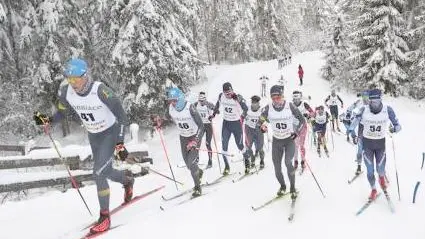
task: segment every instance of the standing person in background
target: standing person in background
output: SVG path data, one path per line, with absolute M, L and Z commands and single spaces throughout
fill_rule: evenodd
M 267 81 L 270 79 L 266 76 L 264 75 L 259 78 L 259 79 L 261 82 L 261 97 L 266 97 L 267 85 Z
M 372 190 L 369 197 L 370 200 L 375 200 L 377 196 L 377 192 L 375 184 L 375 161 L 376 163 L 376 168 L 379 178 L 379 183 L 385 195 L 388 197 L 387 188 L 385 177 L 386 169 L 385 171 L 386 161 L 386 143 L 385 139 L 388 127 L 388 121 L 392 122 L 389 129 L 390 133 L 396 133 L 400 131 L 401 127 L 394 111 L 391 107 L 382 103 L 381 92 L 379 89 L 373 89 L 369 91 L 369 104 L 361 108 L 359 113 L 356 117 L 355 121 L 359 122 L 359 134 L 362 138 L 364 160 L 367 171 L 367 178 Z M 353 127 L 350 127 L 350 130 L 354 130 L 354 126 L 357 123 L 353 123 Z
M 295 147 L 294 164 L 294 168 L 297 169 L 298 167 L 298 150 L 300 150 L 301 154 L 301 167 L 303 171 L 305 167 L 305 140 L 307 133 L 307 123 L 305 123 L 300 129 L 299 133 L 296 139 L 295 140 Z M 314 115 L 314 112 L 308 103 L 307 103 L 302 100 L 303 96 L 301 91 L 293 91 L 293 102 L 292 102 L 298 109 L 304 117 L 305 117 L 306 121 L 312 116 Z M 294 118 L 294 122 L 296 126 L 297 127 L 300 122 Z
M 301 64 L 299 64 L 298 69 L 298 73 L 300 84 L 301 87 L 303 84 L 303 80 L 304 72 L 302 67 Z
M 282 74 L 280 78 L 278 81 L 278 85 L 282 87 L 282 89 L 283 91 L 286 83 L 286 80 L 284 78 Z
M 264 169 L 264 158 L 265 154 L 263 149 L 264 141 L 264 136 L 260 129 L 258 124 L 259 118 L 261 114 L 260 106 L 260 102 L 261 98 L 257 95 L 251 96 L 251 104 L 247 112 L 245 123 L 246 141 L 246 145 L 248 152 L 251 157 L 251 168 L 255 168 L 255 159 L 259 153 L 260 159 L 260 169 Z M 255 156 L 252 149 L 253 144 L 255 144 L 255 150 Z
M 206 137 L 205 143 L 207 149 L 211 152 L 208 152 L 208 163 L 207 168 L 211 168 L 212 166 L 212 151 L 211 142 L 213 134 L 212 123 L 209 119 L 209 117 L 212 113 L 214 109 L 214 104 L 208 101 L 207 101 L 205 92 L 200 92 L 198 97 L 198 101 L 194 103 L 195 106 L 202 119 L 204 125 L 204 129 Z
M 66 63 L 64 75 L 69 83 L 61 88 L 59 92 L 60 110 L 50 117 L 35 111 L 34 118 L 37 125 L 60 122 L 68 114 L 74 113 L 78 115 L 85 128 L 88 132 L 88 136 L 94 161 L 93 174 L 97 189 L 97 193 L 100 210 L 100 216 L 97 222 L 90 229 L 90 233 L 95 234 L 109 230 L 111 222 L 109 208 L 110 190 L 107 178 L 124 186 L 124 203 L 130 202 L 133 196 L 133 191 L 134 177 L 130 171 L 120 171 L 112 167 L 114 156 L 114 150 L 118 159 L 124 161 L 128 157 L 128 152 L 124 146 L 124 138 L 125 134 L 124 129 L 128 124 L 127 116 L 118 97 L 114 94 L 112 90 L 100 81 L 94 81 L 90 76 L 88 72 L 88 65 L 84 59 L 71 59 Z
M 290 53 L 289 56 L 288 60 L 289 60 L 288 64 L 291 64 L 292 60 L 292 55 Z
M 236 144 L 238 148 L 243 154 L 245 166 L 245 173 L 248 174 L 250 168 L 249 155 L 244 146 L 243 139 L 243 120 L 247 112 L 248 108 L 242 96 L 234 92 L 231 83 L 227 82 L 222 85 L 223 92 L 219 94 L 213 113 L 209 118 L 210 122 L 219 112 L 220 105 L 224 108 L 221 112 L 223 112 L 222 137 L 222 149 L 224 154 L 222 154 L 224 160 L 225 166 L 224 170 L 223 175 L 228 175 L 230 171 L 230 168 L 228 160 L 226 156 L 230 137 L 233 134 Z
M 305 124 L 305 120 L 303 116 L 296 106 L 295 106 L 290 102 L 283 99 L 283 92 L 281 86 L 275 85 L 270 88 L 270 96 L 272 100 L 272 103 L 265 106 L 262 111 L 259 122 L 262 132 L 267 132 L 267 125 L 266 121 L 268 121 L 272 130 L 273 135 L 272 150 L 272 159 L 274 166 L 276 177 L 280 185 L 277 196 L 283 196 L 286 191 L 286 186 L 282 171 L 282 157 L 285 156 L 285 163 L 290 184 L 290 192 L 292 200 L 297 199 L 297 193 L 295 187 L 295 170 L 292 164 L 292 160 L 295 152 L 295 139 L 304 125 Z M 300 122 L 295 129 L 293 119 L 295 118 Z
M 340 131 L 338 118 L 339 117 L 338 110 L 338 100 L 341 104 L 341 108 L 344 108 L 342 99 L 336 94 L 335 90 L 332 90 L 330 95 L 325 99 L 325 104 L 330 110 L 332 118 L 332 129 L 335 133 L 335 124 L 339 133 Z

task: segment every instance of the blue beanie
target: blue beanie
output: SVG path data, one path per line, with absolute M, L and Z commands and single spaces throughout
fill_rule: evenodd
M 377 99 L 381 99 L 381 90 L 377 89 L 373 89 L 369 91 L 369 98 L 370 100 Z

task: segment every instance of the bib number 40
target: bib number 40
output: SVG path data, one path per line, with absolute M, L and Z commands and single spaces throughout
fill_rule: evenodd
M 189 125 L 186 123 L 178 123 L 178 127 L 182 129 L 189 129 Z

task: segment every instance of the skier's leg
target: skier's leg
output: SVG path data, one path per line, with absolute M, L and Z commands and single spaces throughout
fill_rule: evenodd
M 387 186 L 386 185 L 385 175 L 386 173 L 385 169 L 386 165 L 386 153 L 385 144 L 384 147 L 380 149 L 376 149 L 375 151 L 376 163 L 376 169 L 379 177 L 379 181 L 380 185 L 383 190 L 386 190 Z
M 295 149 L 295 145 L 294 140 L 290 139 L 292 138 L 289 138 L 285 139 L 284 147 L 285 153 L 285 165 L 287 169 L 287 174 L 289 179 L 290 185 L 290 193 L 295 192 L 295 170 L 292 164 L 292 160 L 294 156 Z
M 281 186 L 282 187 L 286 188 L 285 182 L 284 179 L 282 172 L 282 163 L 283 151 L 284 149 L 282 143 L 283 143 L 281 139 L 279 139 L 273 138 L 272 145 L 272 159 L 274 167 L 276 177 Z
M 223 153 L 227 153 L 229 140 L 231 135 L 231 132 L 228 127 L 229 127 L 229 122 L 224 120 L 223 122 L 222 129 L 222 147 Z M 229 165 L 227 157 L 224 155 L 222 155 L 225 164 L 225 168 L 229 169 Z
M 206 124 L 204 124 L 204 128 L 206 137 L 206 148 L 210 151 L 212 151 L 211 143 L 212 137 L 212 124 L 210 123 Z M 212 152 L 208 152 L 208 157 L 209 159 L 208 164 L 212 163 Z
M 364 161 L 367 171 L 367 178 L 372 189 L 376 189 L 375 184 L 374 165 L 374 150 L 366 147 L 363 150 L 363 155 Z

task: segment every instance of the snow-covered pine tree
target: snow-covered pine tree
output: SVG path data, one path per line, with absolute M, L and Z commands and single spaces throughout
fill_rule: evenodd
M 405 5 L 405 0 L 365 0 L 359 2 L 358 7 L 361 14 L 355 22 L 355 28 L 353 34 L 354 39 L 357 49 L 352 53 L 354 66 L 353 74 L 354 86 L 357 89 L 364 89 L 364 87 L 372 86 L 377 87 L 392 95 L 398 95 L 402 93 L 403 87 L 409 80 L 406 70 L 408 66 L 409 60 L 406 54 L 409 49 L 407 44 L 404 38 L 406 23 L 401 14 Z
M 412 64 L 409 70 L 409 76 L 413 79 L 410 83 L 409 90 L 409 95 L 417 99 L 421 99 L 425 98 L 425 31 L 425 5 L 422 1 L 416 0 L 409 0 L 407 9 L 406 13 L 406 17 L 408 20 L 408 36 L 409 44 L 412 50 L 410 56 L 412 59 Z
M 181 1 L 153 0 L 131 1 L 113 14 L 119 19 L 119 28 L 116 42 L 114 46 L 112 57 L 114 61 L 117 80 L 122 83 L 125 97 L 124 104 L 130 118 L 142 124 L 147 122 L 150 113 L 164 113 L 167 81 L 170 81 L 184 90 L 194 81 L 194 70 L 197 66 L 196 53 L 186 36 L 181 32 L 184 27 L 180 21 L 178 14 L 189 13 L 194 9 L 188 9 Z

